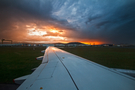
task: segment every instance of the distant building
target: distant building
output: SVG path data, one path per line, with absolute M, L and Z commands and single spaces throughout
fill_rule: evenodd
M 46 47 L 50 46 L 54 46 L 54 44 L 42 44 L 42 46 L 46 46 Z
M 22 46 L 24 44 L 0 44 L 0 46 Z
M 28 44 L 28 46 L 31 46 L 31 44 Z
M 39 46 L 41 46 L 41 44 L 36 45 Z
M 117 45 L 117 47 L 121 47 L 121 45 Z
M 55 43 L 55 46 L 58 47 L 65 47 L 66 45 L 62 43 Z
M 108 46 L 114 46 L 114 44 L 102 44 L 101 46 L 107 47 Z
M 27 43 L 23 43 L 22 46 L 28 46 L 28 44 Z
M 38 46 L 35 44 L 33 44 L 33 46 Z

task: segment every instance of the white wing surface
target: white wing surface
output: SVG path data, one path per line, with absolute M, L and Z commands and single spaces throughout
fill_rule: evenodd
M 118 72 L 114 70 L 110 69 L 106 67 L 93 62 L 77 56 L 64 51 L 54 47 L 48 47 L 45 52 L 42 63 L 21 85 L 17 90 L 135 90 L 135 80 L 134 78 L 124 74 Z

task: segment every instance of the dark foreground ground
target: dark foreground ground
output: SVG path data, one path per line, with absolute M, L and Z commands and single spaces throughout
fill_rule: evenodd
M 0 90 L 16 90 L 19 86 L 20 85 L 14 84 L 0 84 Z

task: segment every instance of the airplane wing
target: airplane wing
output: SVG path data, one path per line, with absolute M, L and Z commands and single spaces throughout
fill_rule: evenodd
M 135 78 L 129 76 L 121 73 L 117 71 L 98 64 L 88 60 L 72 54 L 57 48 L 53 47 L 48 47 L 45 51 L 45 52 L 41 65 L 30 75 L 28 77 L 20 86 L 17 90 L 135 90 Z

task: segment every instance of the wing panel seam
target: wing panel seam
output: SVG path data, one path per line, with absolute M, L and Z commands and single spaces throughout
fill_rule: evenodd
M 66 67 L 62 61 L 55 52 L 54 49 L 53 51 L 60 61 L 63 65 L 67 71 L 69 75 L 75 86 L 77 90 L 79 90 L 79 89 L 74 80 L 69 71 Z

